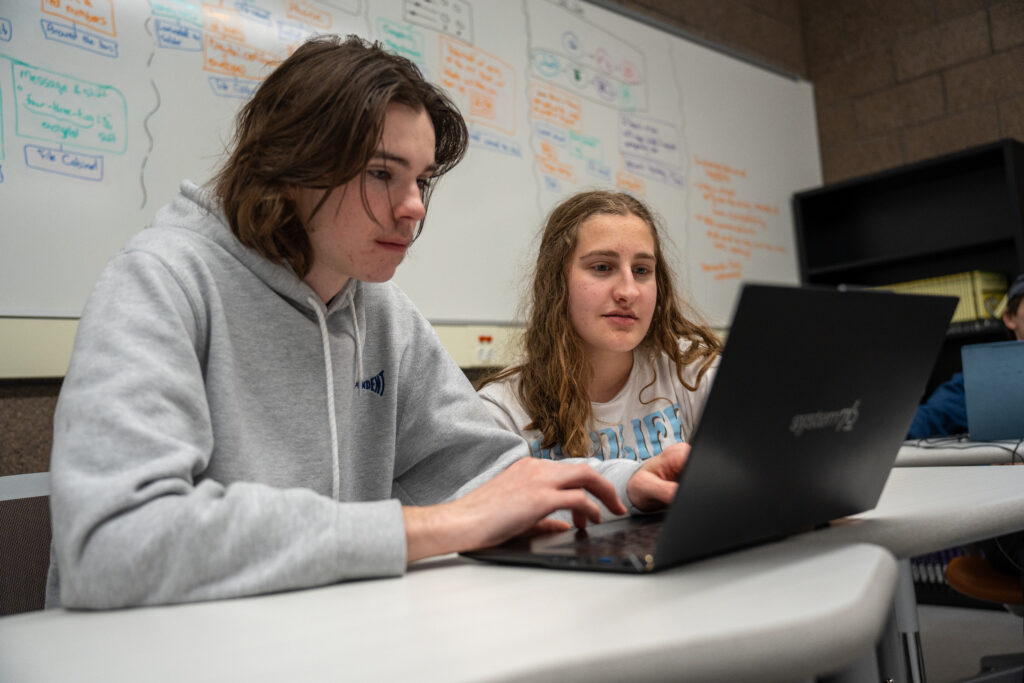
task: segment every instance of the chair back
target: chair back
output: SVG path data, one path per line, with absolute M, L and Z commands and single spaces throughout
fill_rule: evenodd
M 49 473 L 0 476 L 0 616 L 43 609 L 50 554 L 51 534 L 49 498 Z

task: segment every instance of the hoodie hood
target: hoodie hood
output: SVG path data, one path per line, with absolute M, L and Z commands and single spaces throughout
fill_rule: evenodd
M 312 319 L 316 318 L 315 310 L 318 306 L 325 315 L 330 316 L 339 310 L 353 305 L 359 282 L 351 278 L 327 306 L 310 304 L 310 297 L 316 302 L 320 301 L 315 292 L 297 276 L 290 266 L 273 262 L 240 242 L 231 231 L 229 223 L 219 202 L 211 190 L 187 180 L 181 183 L 180 192 L 171 202 L 156 213 L 154 224 L 162 227 L 175 226 L 195 232 L 212 241 L 229 253 L 270 288 Z

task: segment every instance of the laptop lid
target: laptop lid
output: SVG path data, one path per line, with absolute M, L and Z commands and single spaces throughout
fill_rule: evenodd
M 1024 340 L 966 345 L 961 349 L 968 428 L 971 441 L 992 441 L 1024 438 Z
M 801 532 L 875 506 L 924 389 L 958 299 L 866 290 L 844 291 L 803 287 L 747 284 L 741 289 L 720 365 L 691 445 L 691 455 L 680 477 L 677 495 L 664 515 L 653 556 L 613 558 L 584 549 L 568 550 L 614 527 L 646 527 L 635 518 L 590 526 L 587 531 L 511 542 L 500 547 L 466 554 L 479 559 L 570 568 L 650 571 Z
M 742 289 L 717 376 L 692 442 L 691 457 L 680 478 L 679 494 L 668 512 L 655 557 L 657 562 L 669 564 L 811 529 L 875 507 L 936 360 L 956 304 L 957 299 L 864 290 L 851 291 L 748 285 Z

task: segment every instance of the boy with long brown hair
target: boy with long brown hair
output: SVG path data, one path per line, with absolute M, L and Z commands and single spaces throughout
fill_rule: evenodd
M 600 509 L 588 492 L 614 512 L 625 513 L 621 498 L 652 506 L 668 501 L 681 460 L 663 459 L 645 468 L 565 467 L 533 460 L 522 440 L 496 427 L 423 316 L 390 279 L 422 227 L 431 186 L 465 154 L 468 136 L 464 120 L 446 96 L 410 62 L 358 38 L 320 37 L 303 44 L 270 75 L 240 113 L 232 152 L 209 188 L 183 182 L 180 193 L 108 264 L 85 307 L 57 410 L 51 468 L 51 500 L 55 559 L 47 603 L 92 609 L 213 599 L 314 586 L 349 579 L 400 574 L 418 558 L 492 545 L 529 529 L 568 528 L 547 515 L 566 509 L 577 526 L 599 519 Z

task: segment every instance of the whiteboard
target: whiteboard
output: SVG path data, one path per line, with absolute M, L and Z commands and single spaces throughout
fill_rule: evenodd
M 725 324 L 740 281 L 798 282 L 790 194 L 821 183 L 812 87 L 808 82 L 784 77 L 593 4 L 567 0 L 0 0 L 0 316 L 77 317 L 103 265 L 174 196 L 181 180 L 207 181 L 223 156 L 237 110 L 271 68 L 314 33 L 357 33 L 415 61 L 430 80 L 446 88 L 467 119 L 472 143 L 465 161 L 437 184 L 423 233 L 394 278 L 433 323 L 508 323 L 516 320 L 543 218 L 559 200 L 582 189 L 618 188 L 643 197 L 663 219 L 670 240 L 669 255 L 685 295 L 716 325 Z

